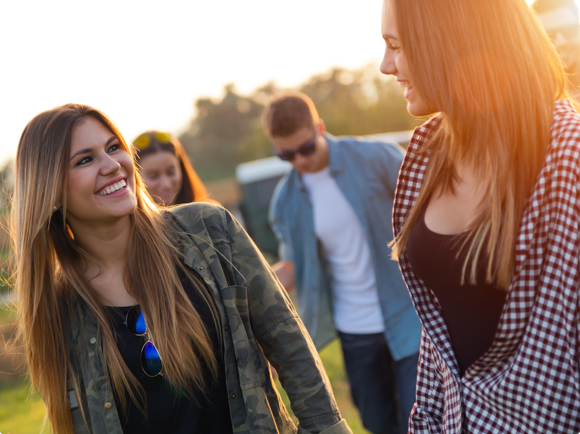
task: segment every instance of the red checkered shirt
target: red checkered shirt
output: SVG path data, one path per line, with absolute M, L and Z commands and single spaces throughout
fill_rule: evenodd
M 467 370 L 461 379 L 442 311 L 434 294 L 413 271 L 406 254 L 401 256 L 399 264 L 423 327 L 416 392 L 417 398 L 410 419 L 409 432 L 415 434 L 442 433 L 448 434 L 471 433 L 578 433 L 580 429 L 580 388 L 578 346 L 580 323 L 578 304 L 579 277 L 580 179 L 580 116 L 567 100 L 556 102 L 551 132 L 551 140 L 545 161 L 523 215 L 516 244 L 516 267 L 493 343 L 487 352 Z M 419 194 L 429 157 L 418 152 L 429 140 L 441 120 L 437 116 L 415 130 L 399 175 L 393 212 L 393 230 L 397 236 Z

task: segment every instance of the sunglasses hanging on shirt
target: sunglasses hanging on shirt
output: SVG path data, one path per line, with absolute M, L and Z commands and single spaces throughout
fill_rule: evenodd
M 159 353 L 152 341 L 145 320 L 142 310 L 140 305 L 135 305 L 128 311 L 125 322 L 129 330 L 132 333 L 137 336 L 147 336 L 147 341 L 142 348 L 140 358 L 141 366 L 145 374 L 151 377 L 162 375 L 163 367 Z

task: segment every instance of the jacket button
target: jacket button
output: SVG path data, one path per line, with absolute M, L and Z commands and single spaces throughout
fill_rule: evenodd
M 233 393 L 230 395 L 233 400 L 236 396 L 235 393 Z
M 96 342 L 96 338 L 94 337 L 93 337 L 90 339 L 90 343 L 93 344 L 97 343 Z
M 229 329 L 229 328 L 226 324 L 225 329 L 227 332 Z
M 112 408 L 112 404 L 110 402 L 106 402 L 104 406 L 104 407 L 106 410 L 110 410 Z
M 203 267 L 198 267 L 199 272 L 200 271 L 203 271 Z

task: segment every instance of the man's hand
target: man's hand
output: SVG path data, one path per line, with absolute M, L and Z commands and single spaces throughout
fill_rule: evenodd
M 272 269 L 288 293 L 292 293 L 295 289 L 295 281 L 294 266 L 292 262 L 284 261 L 280 261 L 272 266 Z

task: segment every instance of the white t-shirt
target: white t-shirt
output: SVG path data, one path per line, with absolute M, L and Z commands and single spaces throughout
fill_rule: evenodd
M 384 326 L 377 291 L 376 280 L 369 247 L 361 224 L 350 204 L 339 188 L 335 180 L 330 174 L 330 168 L 328 167 L 321 171 L 302 175 L 303 182 L 309 193 L 313 208 L 315 232 L 322 245 L 324 254 L 329 265 L 331 274 L 334 305 L 334 320 L 337 330 L 351 334 L 366 334 L 384 332 Z

